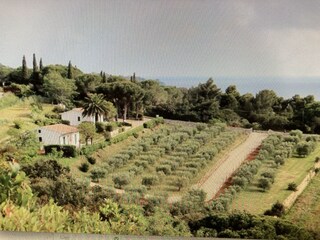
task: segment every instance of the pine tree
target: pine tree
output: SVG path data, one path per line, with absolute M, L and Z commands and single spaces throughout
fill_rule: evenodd
M 22 76 L 23 80 L 27 80 L 28 76 L 27 67 L 26 58 L 25 60 L 25 55 L 23 55 L 22 66 Z
M 33 73 L 35 73 L 39 71 L 37 64 L 36 57 L 34 53 L 33 56 Z
M 41 72 L 43 69 L 42 57 L 41 59 L 40 57 L 39 66 Z
M 67 77 L 68 79 L 72 79 L 73 77 L 72 70 L 72 66 L 71 61 L 69 61 L 68 68 L 68 73 Z

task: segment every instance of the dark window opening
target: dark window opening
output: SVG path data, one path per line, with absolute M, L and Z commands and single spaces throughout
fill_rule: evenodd
M 78 119 L 79 122 L 81 120 L 79 116 Z
M 42 137 L 39 137 L 39 141 L 42 142 Z

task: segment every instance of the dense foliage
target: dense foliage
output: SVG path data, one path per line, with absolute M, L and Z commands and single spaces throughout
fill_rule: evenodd
M 28 69 L 24 58 L 22 67 L 14 69 L 0 65 L 0 81 L 6 85 L 5 90 L 10 90 L 20 97 L 28 96 L 36 93 L 45 97 L 51 102 L 65 104 L 69 109 L 73 106 L 80 106 L 84 99 L 88 107 L 88 111 L 98 113 L 101 109 L 105 109 L 107 113 L 107 118 L 113 117 L 126 119 L 128 117 L 141 118 L 144 114 L 153 115 L 160 115 L 166 118 L 183 120 L 208 122 L 214 119 L 226 122 L 230 125 L 259 129 L 287 130 L 298 129 L 310 133 L 320 133 L 320 102 L 315 101 L 313 96 L 302 97 L 295 95 L 289 99 L 285 99 L 276 95 L 273 90 L 262 90 L 254 96 L 249 93 L 241 95 L 234 85 L 229 86 L 224 92 L 217 86 L 211 78 L 205 82 L 189 89 L 163 85 L 155 80 L 138 80 L 132 76 L 128 78 L 118 76 L 106 75 L 103 71 L 99 74 L 89 74 L 83 73 L 69 62 L 68 66 L 58 65 L 51 65 L 38 67 L 35 56 L 34 55 L 33 70 Z

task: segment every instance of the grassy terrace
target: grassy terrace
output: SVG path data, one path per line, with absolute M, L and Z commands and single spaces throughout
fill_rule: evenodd
M 316 150 L 306 158 L 301 158 L 293 157 L 286 160 L 285 164 L 276 171 L 275 182 L 268 191 L 264 192 L 256 186 L 261 173 L 267 170 L 266 163 L 263 164 L 255 178 L 251 184 L 249 184 L 247 188 L 239 193 L 233 201 L 231 205 L 231 210 L 237 209 L 238 210 L 245 210 L 251 213 L 256 214 L 262 214 L 266 210 L 270 208 L 277 201 L 283 201 L 290 195 L 291 191 L 286 190 L 289 183 L 294 182 L 300 184 L 308 172 L 312 167 L 314 163 L 315 158 L 320 155 L 320 146 L 318 143 Z
M 318 233 L 318 240 L 320 237 L 320 220 L 319 216 L 320 212 L 320 204 L 319 206 L 320 198 L 320 173 L 314 177 L 309 185 L 301 195 L 300 195 L 295 203 L 288 213 L 285 218 L 291 221 L 296 223 L 297 225 L 302 226 L 308 229 Z
M 175 175 L 175 170 L 172 170 L 172 174 L 166 175 L 161 175 L 156 171 L 156 167 L 164 164 L 163 161 L 170 162 L 170 157 L 177 156 L 181 153 L 173 150 L 170 154 L 163 154 L 162 156 L 156 157 L 154 162 L 149 164 L 145 169 L 138 174 L 131 177 L 129 187 L 140 187 L 143 176 L 151 174 L 153 176 L 159 176 L 159 182 L 148 190 L 148 194 L 154 195 L 168 193 L 181 195 L 191 186 L 199 181 L 201 177 L 215 165 L 220 158 L 233 148 L 246 139 L 247 135 L 245 134 L 239 134 L 230 130 L 226 130 L 216 137 L 211 137 L 205 144 L 200 146 L 197 152 L 207 151 L 211 149 L 217 142 L 221 141 L 230 135 L 234 135 L 235 139 L 226 146 L 212 159 L 205 166 L 198 168 L 198 172 L 191 177 L 189 183 L 178 192 L 177 187 L 172 185 L 172 180 L 178 175 Z M 157 127 L 154 129 L 142 129 L 139 133 L 138 139 L 132 136 L 125 140 L 115 144 L 113 144 L 102 149 L 93 154 L 97 161 L 95 165 L 90 167 L 90 169 L 97 167 L 104 167 L 105 163 L 114 156 L 146 139 L 161 134 L 165 129 L 170 131 L 169 139 L 184 129 L 191 130 L 191 126 L 181 124 L 185 127 L 180 128 L 178 124 L 166 124 Z M 108 172 L 106 178 L 100 180 L 99 184 L 105 186 L 113 187 L 114 185 L 112 178 L 115 174 L 128 172 L 133 168 L 137 162 L 144 162 L 139 158 L 144 156 L 142 155 L 152 156 L 159 151 L 158 149 L 163 147 L 164 141 L 160 140 L 159 144 L 155 145 L 150 144 L 150 149 L 145 152 L 141 152 L 135 159 L 113 170 L 106 168 Z M 90 170 L 85 173 L 81 172 L 78 168 L 81 162 L 86 162 L 86 159 L 81 155 L 77 160 L 63 161 L 65 165 L 70 167 L 72 172 L 75 177 L 84 179 L 90 177 Z M 192 144 L 198 141 L 193 137 L 187 137 L 184 142 L 177 146 L 182 146 L 186 144 Z M 166 135 L 162 135 L 162 139 L 166 139 Z M 186 159 L 182 161 L 187 161 L 187 157 Z M 184 163 L 182 162 L 180 168 Z M 197 169 L 190 169 L 195 171 Z
M 38 126 L 33 123 L 31 116 L 31 111 L 30 100 L 21 101 L 20 99 L 14 100 L 11 94 L 6 96 L 1 99 L 0 110 L 0 142 L 7 140 L 10 136 L 16 129 L 13 129 L 15 119 L 16 120 L 22 121 L 22 125 L 21 132 L 26 130 L 30 130 L 34 129 Z M 48 113 L 52 110 L 53 106 L 49 104 L 42 104 L 43 110 L 42 114 Z

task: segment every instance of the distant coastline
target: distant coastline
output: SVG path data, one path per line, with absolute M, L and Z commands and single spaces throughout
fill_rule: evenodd
M 303 97 L 310 95 L 314 96 L 316 100 L 320 100 L 320 77 L 254 77 L 213 77 L 214 81 L 217 85 L 223 92 L 230 85 L 236 85 L 237 89 L 241 94 L 250 93 L 255 94 L 264 89 L 270 89 L 275 91 L 279 97 L 282 97 L 286 99 L 290 98 L 296 94 L 297 94 Z M 203 83 L 210 78 L 208 77 L 157 77 L 155 78 L 166 85 L 173 85 L 179 87 L 188 87 L 196 86 L 200 83 Z

